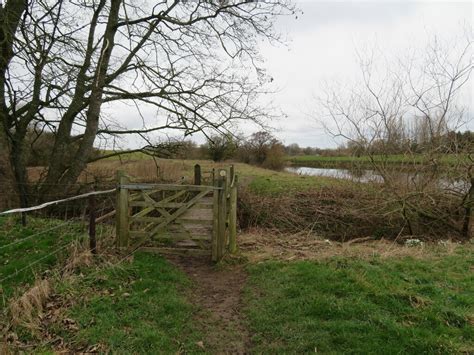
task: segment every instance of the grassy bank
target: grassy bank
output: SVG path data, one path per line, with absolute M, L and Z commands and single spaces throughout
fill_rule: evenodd
M 17 290 L 21 287 L 26 288 L 34 281 L 35 277 L 54 267 L 58 261 L 63 260 L 72 241 L 79 240 L 85 236 L 83 226 L 73 223 L 64 225 L 65 221 L 50 219 L 28 218 L 27 227 L 22 227 L 20 221 L 13 217 L 0 217 L 0 281 L 0 292 L 3 296 L 2 309 L 7 299 Z
M 139 353 L 157 353 L 199 352 L 200 348 L 195 344 L 201 339 L 191 320 L 195 308 L 186 299 L 185 294 L 191 285 L 187 277 L 159 256 L 140 253 L 126 259 L 116 255 L 105 240 L 109 228 L 99 226 L 97 230 L 100 254 L 93 259 L 86 246 L 74 245 L 88 239 L 83 224 L 51 219 L 29 218 L 27 227 L 23 227 L 17 218 L 0 218 L 0 293 L 2 301 L 0 308 L 0 336 L 3 340 L 8 339 L 10 349 L 45 352 L 58 351 L 78 352 L 89 351 L 105 351 Z M 0 354 L 5 350 L 0 341 Z
M 428 354 L 472 353 L 474 349 L 474 298 L 474 278 L 470 269 L 474 261 L 473 249 L 469 247 L 454 255 L 420 260 L 411 258 L 387 259 L 370 258 L 366 260 L 350 258 L 332 258 L 320 261 L 305 261 L 288 263 L 271 261 L 249 266 L 250 278 L 247 296 L 247 312 L 253 337 L 254 353 L 308 353 L 339 354 L 343 353 L 360 354 L 379 353 L 398 354 Z

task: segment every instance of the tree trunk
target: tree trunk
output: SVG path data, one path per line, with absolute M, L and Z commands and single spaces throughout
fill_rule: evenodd
M 13 49 L 14 35 L 16 31 L 22 14 L 25 10 L 27 6 L 27 1 L 23 0 L 10 0 L 4 5 L 0 5 L 0 210 L 19 205 L 15 187 L 14 175 L 11 162 L 14 161 L 8 134 L 9 130 L 12 125 L 12 120 L 8 112 L 5 97 L 5 75 L 9 64 L 14 54 Z
M 2 211 L 14 207 L 18 207 L 18 203 L 19 203 L 15 188 L 13 173 L 11 164 L 10 163 L 9 150 L 10 152 L 9 146 L 3 127 L 0 127 L 0 211 Z

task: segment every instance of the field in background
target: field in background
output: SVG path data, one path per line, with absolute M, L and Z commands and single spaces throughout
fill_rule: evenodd
M 117 170 L 123 170 L 138 182 L 193 183 L 195 164 L 200 164 L 202 169 L 205 182 L 209 180 L 210 174 L 213 168 L 217 169 L 229 166 L 229 162 L 221 163 L 215 163 L 209 160 L 149 159 L 144 159 L 116 160 L 107 160 L 90 164 L 80 180 L 90 182 L 95 178 L 101 181 L 114 182 Z M 342 185 L 346 183 L 334 178 L 302 176 L 282 171 L 274 171 L 242 163 L 233 163 L 241 185 L 250 187 L 256 192 L 266 194 L 272 194 L 285 191 L 303 191 L 324 186 Z
M 402 211 L 400 199 L 394 192 L 377 183 L 365 183 L 329 177 L 299 175 L 283 171 L 275 171 L 261 168 L 242 163 L 234 163 L 236 171 L 239 176 L 239 223 L 241 228 L 256 227 L 272 228 L 291 233 L 303 230 L 337 240 L 343 240 L 371 236 L 377 239 L 386 238 L 390 239 L 412 235 L 428 239 L 459 238 L 459 227 L 462 217 L 458 200 L 449 196 L 437 200 L 435 204 L 427 197 L 423 200 L 428 214 L 420 214 L 416 211 L 411 211 L 409 230 Z M 203 172 L 203 184 L 211 183 L 211 169 L 228 166 L 230 162 L 218 163 L 206 160 L 153 159 L 141 153 L 136 153 L 141 159 L 109 159 L 90 164 L 80 178 L 80 182 L 90 187 L 94 184 L 108 188 L 116 185 L 116 170 L 123 170 L 137 182 L 152 182 L 193 184 L 194 164 L 200 164 Z M 441 220 L 430 218 L 433 209 L 433 215 L 448 214 L 456 225 L 456 229 L 449 226 Z M 42 172 L 37 168 L 32 168 L 29 173 L 32 179 L 38 178 Z

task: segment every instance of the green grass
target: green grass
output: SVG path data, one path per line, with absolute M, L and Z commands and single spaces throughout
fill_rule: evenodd
M 239 163 L 235 165 L 236 171 L 239 176 L 240 181 L 243 186 L 248 186 L 251 191 L 259 195 L 268 195 L 273 196 L 283 194 L 290 194 L 327 187 L 347 185 L 352 185 L 352 183 L 347 181 L 329 177 L 309 176 L 299 175 L 283 171 L 275 171 L 252 166 L 247 164 Z
M 67 340 L 79 344 L 101 344 L 111 353 L 148 353 L 146 354 L 189 352 L 197 353 L 200 349 L 195 343 L 203 339 L 193 325 L 192 319 L 194 307 L 185 300 L 183 293 L 191 284 L 184 274 L 172 266 L 161 257 L 154 254 L 136 253 L 132 263 L 125 263 L 85 277 L 75 285 L 62 285 L 62 293 L 71 293 L 79 303 L 69 310 L 67 316 L 78 322 L 79 330 L 75 333 L 63 333 Z
M 248 305 L 246 310 L 252 334 L 255 353 L 311 353 L 317 351 L 324 354 L 377 354 L 382 352 L 388 354 L 429 354 L 474 353 L 474 276 L 472 272 L 474 259 L 471 247 L 463 253 L 432 260 L 418 260 L 410 258 L 380 260 L 376 258 L 366 261 L 358 259 L 336 258 L 318 262 L 303 261 L 290 263 L 268 262 L 249 267 L 250 279 L 246 297 Z
M 52 267 L 64 254 L 71 241 L 84 235 L 81 225 L 75 224 L 69 224 L 65 226 L 59 227 L 65 221 L 50 219 L 28 218 L 27 226 L 23 227 L 18 219 L 11 217 L 0 217 L 0 281 L 0 294 L 3 294 L 2 309 L 5 305 L 5 300 L 13 294 L 18 287 L 30 284 L 34 281 L 36 274 L 40 274 L 44 271 Z M 55 254 L 49 255 L 60 248 L 64 248 Z M 28 267 L 31 263 L 36 263 L 30 267 Z M 50 231 L 44 232 L 49 229 Z

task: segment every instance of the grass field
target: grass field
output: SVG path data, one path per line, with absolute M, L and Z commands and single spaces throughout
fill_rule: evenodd
M 474 276 L 472 272 L 474 258 L 472 248 L 451 256 L 422 260 L 410 258 L 380 260 L 376 258 L 367 260 L 348 258 L 331 258 L 323 261 L 281 262 L 267 262 L 249 266 L 250 278 L 247 296 L 247 311 L 254 344 L 253 353 L 278 353 L 373 354 L 383 352 L 387 354 L 435 354 L 474 353 Z
M 352 256 L 340 256 L 338 246 L 327 246 L 325 253 L 316 259 L 286 261 L 249 259 L 244 268 L 247 277 L 240 306 L 250 338 L 247 348 L 248 353 L 308 353 L 316 351 L 325 354 L 356 353 L 378 353 L 382 350 L 387 353 L 428 354 L 472 353 L 474 349 L 474 275 L 472 271 L 474 252 L 472 243 L 462 246 L 454 245 L 452 249 L 443 246 L 431 247 L 421 254 L 405 246 L 405 252 L 382 257 L 360 251 Z M 47 323 L 42 329 L 62 340 L 69 350 L 85 351 L 91 349 L 102 352 L 137 353 L 193 353 L 206 352 L 207 338 L 202 332 L 194 316 L 200 306 L 194 302 L 192 290 L 194 285 L 187 276 L 159 255 L 136 253 L 132 259 L 127 259 L 118 264 L 114 261 L 83 267 L 70 277 L 56 281 L 54 285 L 54 300 L 63 299 L 57 322 Z M 45 242 L 28 247 L 29 253 L 10 250 L 8 258 L 14 258 L 16 269 L 30 261 L 30 254 L 40 255 L 59 243 L 60 232 L 55 236 L 51 233 L 49 244 Z M 14 295 L 14 289 L 32 281 L 33 274 L 29 273 L 10 280 L 6 288 L 7 295 Z M 10 242 L 12 233 L 19 236 L 32 235 L 29 229 L 4 224 L 9 222 L 2 219 L 2 226 L 8 229 Z M 58 349 L 38 339 L 37 351 L 47 352 Z M 38 267 L 37 272 L 48 268 L 54 271 L 54 259 Z M 225 264 L 220 266 L 228 273 L 237 265 Z M 31 342 L 32 337 L 23 332 L 19 334 Z M 5 262 L 3 258 L 1 273 L 6 274 Z M 216 327 L 211 333 L 220 332 Z
M 173 183 L 193 183 L 194 164 L 200 164 L 203 173 L 204 183 L 209 183 L 212 169 L 234 165 L 241 185 L 248 186 L 256 193 L 272 195 L 287 191 L 303 191 L 327 186 L 340 185 L 349 183 L 334 178 L 311 176 L 302 176 L 282 171 L 274 171 L 242 163 L 227 162 L 217 163 L 207 160 L 188 160 L 166 159 L 156 159 L 156 165 L 153 159 L 132 159 L 121 162 L 117 160 L 108 160 L 90 164 L 87 170 L 83 175 L 83 180 L 89 175 L 102 177 L 103 181 L 114 182 L 116 170 L 123 170 L 136 181 L 149 182 L 163 181 Z

